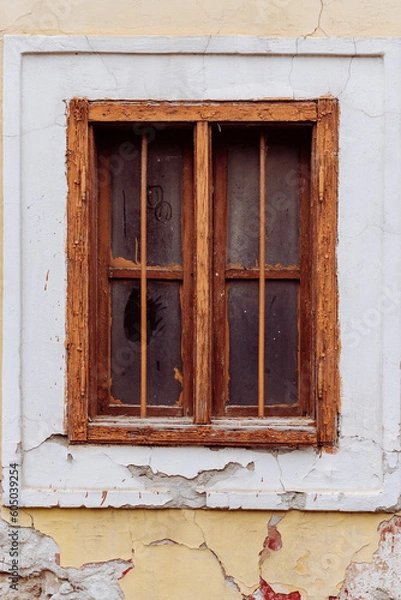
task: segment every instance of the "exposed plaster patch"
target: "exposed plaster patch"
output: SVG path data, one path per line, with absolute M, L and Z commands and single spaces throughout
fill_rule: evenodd
M 284 509 L 289 509 L 304 510 L 306 503 L 306 495 L 304 492 L 289 491 L 278 494 Z
M 119 559 L 98 563 L 84 564 L 79 569 L 73 568 L 64 568 L 60 566 L 60 551 L 55 541 L 51 538 L 32 528 L 26 527 L 14 527 L 0 519 L 0 597 L 4 600 L 41 600 L 45 598 L 49 600 L 121 600 L 125 597 L 117 581 L 133 568 L 132 561 L 126 561 Z M 12 558 L 10 554 L 12 535 L 18 544 L 18 591 L 10 588 L 10 574 L 12 566 Z
M 239 463 L 229 462 L 221 469 L 213 469 L 201 471 L 194 477 L 191 478 L 180 475 L 170 475 L 158 471 L 154 472 L 150 466 L 146 465 L 128 465 L 128 470 L 140 483 L 145 477 L 147 489 L 151 488 L 155 490 L 166 491 L 166 489 L 172 498 L 163 506 L 171 508 L 180 508 L 183 506 L 190 508 L 202 508 L 206 507 L 206 488 L 225 480 L 233 476 L 239 471 L 247 470 L 254 471 L 254 463 L 250 462 L 245 467 Z
M 394 600 L 401 597 L 401 516 L 394 516 L 391 520 L 382 522 L 379 526 L 380 539 L 377 551 L 373 555 L 372 563 L 353 563 L 348 567 L 343 585 L 337 597 L 330 597 L 334 600 Z

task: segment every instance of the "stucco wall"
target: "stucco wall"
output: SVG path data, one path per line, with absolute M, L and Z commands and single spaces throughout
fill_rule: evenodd
M 347 571 L 348 584 L 341 593 L 341 597 L 358 598 L 369 600 L 401 597 L 399 522 L 387 514 L 312 513 L 293 511 L 287 513 L 178 510 L 146 510 L 31 509 L 19 512 L 19 526 L 32 528 L 54 539 L 55 543 L 32 530 L 21 530 L 21 548 L 28 548 L 24 575 L 29 576 L 32 586 L 13 594 L 4 583 L 2 598 L 45 598 L 46 585 L 53 598 L 112 600 L 119 597 L 117 579 L 121 576 L 120 587 L 128 600 L 190 599 L 197 600 L 244 599 L 257 589 L 261 577 L 275 592 L 289 595 L 274 595 L 263 583 L 253 598 L 298 598 L 297 590 L 303 600 L 325 600 L 338 594 L 350 563 L 369 563 Z M 125 35 L 152 34 L 203 35 L 239 34 L 273 36 L 401 36 L 401 6 L 397 0 L 304 0 L 170 0 L 120 0 L 59 0 L 38 2 L 6 0 L 0 9 L 2 33 L 71 33 Z M 5 567 L 10 538 L 4 529 L 1 561 Z M 83 570 L 79 568 L 86 563 L 101 563 Z M 3 509 L 3 518 L 9 519 L 9 509 Z M 58 544 L 60 553 L 59 566 L 55 557 Z
M 145 34 L 196 35 L 222 35 L 227 34 L 301 37 L 312 35 L 336 37 L 395 36 L 400 35 L 400 7 L 396 0 L 303 0 L 202 0 L 140 0 L 136 1 L 122 0 L 112 3 L 108 0 L 45 0 L 41 1 L 20 0 L 3 2 L 2 27 L 9 33 L 72 33 L 136 35 Z

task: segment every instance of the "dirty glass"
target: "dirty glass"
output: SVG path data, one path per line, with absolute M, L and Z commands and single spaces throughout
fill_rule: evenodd
M 181 354 L 181 329 L 180 284 L 176 282 L 163 282 L 148 281 L 147 289 L 147 405 L 174 405 L 179 401 L 181 392 L 182 367 Z M 140 286 L 138 281 L 115 281 L 111 283 L 112 299 L 111 351 L 112 391 L 113 398 L 125 404 L 140 405 L 140 365 L 141 359 Z
M 182 186 L 184 145 L 188 143 L 189 131 L 164 129 L 160 127 L 152 132 L 148 139 L 147 176 L 147 266 L 163 266 L 177 264 L 182 264 Z M 127 131 L 125 142 L 123 134 L 119 133 L 119 141 L 114 143 L 110 157 L 111 189 L 112 252 L 114 257 L 122 257 L 137 263 L 141 260 L 140 243 L 140 221 L 141 217 L 140 204 L 141 169 L 141 128 L 136 136 Z
M 265 405 L 284 404 L 290 405 L 298 401 L 298 283 L 293 281 L 266 281 L 265 290 Z M 229 356 L 229 405 L 258 405 L 258 395 L 259 281 L 232 281 L 228 285 Z

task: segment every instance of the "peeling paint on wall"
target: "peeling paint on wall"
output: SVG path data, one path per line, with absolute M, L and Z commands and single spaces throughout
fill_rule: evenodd
M 301 600 L 300 592 L 292 592 L 289 594 L 275 593 L 273 589 L 261 578 L 259 587 L 253 595 L 249 596 L 244 600 Z
M 122 600 L 124 595 L 117 581 L 133 568 L 132 561 L 112 560 L 101 563 L 91 563 L 82 565 L 79 569 L 75 568 L 63 568 L 60 564 L 60 549 L 53 539 L 32 528 L 26 527 L 13 527 L 1 519 L 0 524 L 0 597 L 4 600 L 32 600 L 36 599 L 67 600 Z M 13 557 L 10 553 L 12 539 L 15 539 L 17 551 L 17 563 L 12 563 Z M 19 575 L 12 575 L 13 567 L 17 564 L 18 568 L 13 571 Z
M 149 466 L 128 465 L 127 467 L 131 474 L 140 481 L 144 480 L 147 486 L 152 486 L 155 490 L 166 491 L 166 488 L 172 497 L 165 505 L 166 508 L 179 508 L 183 506 L 190 508 L 202 508 L 206 507 L 206 487 L 228 479 L 233 476 L 238 472 L 246 470 L 253 471 L 255 467 L 253 462 L 249 462 L 244 468 L 240 463 L 230 462 L 220 469 L 212 469 L 200 471 L 195 477 L 187 477 L 180 475 L 170 475 L 159 471 L 155 471 Z
M 387 520 L 375 515 L 338 515 L 327 513 L 310 515 L 296 511 L 285 513 L 248 512 L 226 513 L 218 511 L 170 510 L 156 511 L 136 510 L 103 510 L 99 521 L 99 510 L 32 510 L 29 515 L 21 511 L 22 524 L 31 522 L 31 527 L 14 527 L 0 519 L 0 598 L 7 600 L 123 600 L 188 600 L 284 600 L 393 600 L 401 598 L 401 515 Z M 18 531 L 19 549 L 19 592 L 10 591 L 10 534 Z M 329 560 L 333 553 L 341 555 L 338 563 Z M 34 527 L 52 533 L 47 536 Z M 121 559 L 132 555 L 134 560 Z
M 395 516 L 389 521 L 384 521 L 379 525 L 380 539 L 378 549 L 373 555 L 372 563 L 353 563 L 348 567 L 343 585 L 339 594 L 334 600 L 395 600 L 401 597 L 401 516 Z

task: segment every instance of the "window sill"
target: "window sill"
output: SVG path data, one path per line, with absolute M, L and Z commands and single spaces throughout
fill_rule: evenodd
M 138 445 L 179 446 L 189 445 L 235 447 L 251 447 L 266 446 L 267 442 L 270 446 L 291 447 L 304 445 L 311 446 L 317 446 L 316 428 L 310 419 L 251 419 L 231 421 L 227 419 L 214 419 L 210 425 L 193 425 L 191 419 L 177 419 L 165 421 L 158 419 L 132 419 L 126 417 L 112 418 L 102 416 L 89 422 L 87 442 L 98 443 L 117 443 Z

